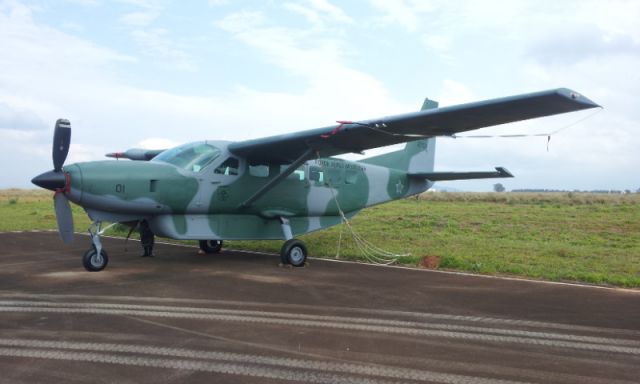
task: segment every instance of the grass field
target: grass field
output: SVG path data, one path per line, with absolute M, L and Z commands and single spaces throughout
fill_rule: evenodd
M 391 252 L 410 255 L 399 258 L 398 263 L 418 266 L 423 256 L 439 256 L 440 268 L 488 274 L 506 274 L 560 281 L 575 281 L 629 287 L 640 287 L 640 195 L 561 194 L 483 193 L 427 193 L 422 196 L 366 209 L 352 220 L 353 229 L 361 236 L 378 247 Z M 0 190 L 0 231 L 42 229 L 52 229 L 56 226 L 50 193 L 30 190 Z M 303 236 L 312 256 L 335 257 L 341 227 L 334 228 Z M 278 252 L 282 241 L 234 241 L 226 243 L 228 247 Z M 361 260 L 365 259 L 348 232 L 345 228 L 339 256 L 344 259 Z M 89 221 L 81 208 L 74 206 L 76 229 L 81 231 L 88 227 Z

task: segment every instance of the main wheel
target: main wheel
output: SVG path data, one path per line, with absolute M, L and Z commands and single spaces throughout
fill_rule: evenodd
M 215 253 L 219 253 L 221 249 L 223 244 L 223 240 L 200 240 L 199 242 L 199 246 L 201 250 L 208 254 Z
M 86 251 L 83 257 L 83 265 L 86 270 L 91 272 L 95 272 L 103 270 L 107 266 L 108 262 L 108 256 L 105 250 L 103 248 L 98 256 L 96 248 L 92 245 L 89 250 Z
M 302 241 L 295 239 L 290 239 L 284 243 L 281 249 L 281 261 L 285 264 L 290 264 L 295 267 L 300 267 L 304 266 L 306 261 L 307 255 L 307 250 L 305 245 Z

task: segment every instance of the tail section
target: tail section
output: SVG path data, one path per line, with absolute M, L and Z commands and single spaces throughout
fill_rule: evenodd
M 433 172 L 434 168 L 435 150 L 435 138 L 428 138 L 409 142 L 406 144 L 404 149 L 376 156 L 361 160 L 360 162 L 370 164 L 382 166 L 399 170 L 409 173 L 424 173 Z M 421 109 L 422 110 L 434 109 L 438 107 L 438 102 L 426 98 Z

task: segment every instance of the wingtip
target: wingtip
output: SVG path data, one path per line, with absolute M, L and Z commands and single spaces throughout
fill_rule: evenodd
M 561 88 L 556 91 L 561 95 L 576 102 L 584 105 L 588 108 L 603 108 L 603 107 L 580 93 L 568 88 Z
M 499 177 L 512 178 L 514 177 L 514 175 L 504 167 L 495 167 L 496 171 L 499 173 Z

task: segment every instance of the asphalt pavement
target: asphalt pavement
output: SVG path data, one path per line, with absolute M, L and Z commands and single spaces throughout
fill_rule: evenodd
M 376 266 L 311 259 L 305 268 L 280 267 L 279 256 L 226 250 L 216 255 L 199 255 L 196 248 L 158 243 L 154 258 L 141 258 L 138 242 L 103 238 L 111 262 L 103 272 L 85 272 L 80 258 L 89 245 L 89 237 L 77 236 L 73 246 L 64 246 L 55 232 L 0 233 L 0 383 L 198 383 L 202 382 L 283 383 L 288 382 L 311 383 L 636 383 L 640 382 L 640 291 L 474 276 L 426 270 Z

